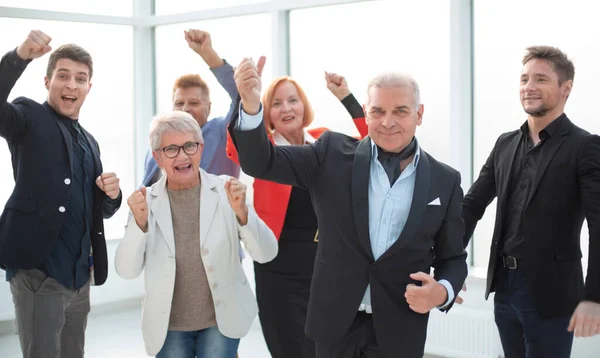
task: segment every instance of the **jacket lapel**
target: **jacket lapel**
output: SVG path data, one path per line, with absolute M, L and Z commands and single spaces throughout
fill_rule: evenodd
M 360 244 L 372 263 L 374 259 L 371 248 L 369 234 L 368 196 L 370 171 L 371 153 L 372 148 L 370 137 L 366 137 L 360 141 L 356 150 L 353 163 L 352 174 L 352 202 L 354 221 Z
M 166 176 L 163 175 L 157 183 L 152 186 L 150 207 L 161 233 L 174 257 L 175 255 L 174 233 L 169 199 L 166 186 Z
M 209 239 L 208 234 L 216 213 L 220 197 L 216 186 L 221 184 L 209 176 L 204 170 L 200 169 L 201 184 L 200 218 L 200 244 L 203 248 Z
M 393 255 L 394 251 L 403 246 L 412 239 L 420 223 L 428 203 L 430 184 L 430 166 L 427 155 L 421 149 L 416 170 L 415 185 L 409 213 L 406 224 L 403 229 L 397 241 L 387 250 L 383 253 L 377 261 L 379 262 Z
M 46 101 L 43 105 L 51 116 L 52 116 L 60 131 L 67 149 L 69 162 L 70 164 L 71 174 L 73 170 L 72 165 L 72 141 L 71 136 L 63 122 L 56 116 L 54 109 L 53 110 Z
M 92 152 L 92 156 L 94 164 L 94 170 L 96 177 L 102 174 L 102 167 L 100 159 L 100 154 L 98 149 L 93 140 L 92 142 L 91 136 L 81 125 L 80 128 L 83 135 L 87 142 L 88 146 Z M 97 178 L 94 178 L 94 182 L 95 180 Z
M 571 123 L 566 117 L 564 123 L 560 123 L 561 127 L 556 129 L 556 134 L 548 138 L 546 143 L 544 143 L 544 148 L 542 148 L 541 159 L 537 172 L 526 202 L 525 209 L 526 209 L 536 192 L 543 176 L 551 161 L 565 140 L 563 136 L 569 133 Z

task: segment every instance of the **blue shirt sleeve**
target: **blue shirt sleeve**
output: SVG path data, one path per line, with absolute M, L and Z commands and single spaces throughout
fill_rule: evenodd
M 261 103 L 259 111 L 256 115 L 250 115 L 244 112 L 242 107 L 242 103 L 240 103 L 239 110 L 239 118 L 237 124 L 236 129 L 244 131 L 249 131 L 255 129 L 259 126 L 263 119 L 263 108 Z
M 444 305 L 438 307 L 438 309 L 444 309 L 453 301 L 454 297 L 454 293 L 452 285 L 447 280 L 443 279 L 438 282 L 441 284 L 446 288 L 448 298 Z

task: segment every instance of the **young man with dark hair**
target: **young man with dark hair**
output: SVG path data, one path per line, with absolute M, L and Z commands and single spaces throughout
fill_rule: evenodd
M 573 336 L 586 337 L 600 333 L 600 188 L 600 137 L 593 135 L 571 122 L 563 110 L 573 87 L 574 65 L 557 47 L 535 46 L 527 49 L 520 78 L 520 99 L 528 120 L 519 129 L 501 135 L 473 185 L 462 201 L 462 214 L 466 227 L 464 246 L 468 244 L 477 222 L 483 215 L 487 206 L 497 197 L 497 210 L 488 271 L 486 297 L 494 290 L 495 318 L 506 358 L 522 357 L 541 358 L 549 357 L 566 358 L 571 354 Z M 580 235 L 584 217 L 589 223 L 589 265 L 586 283 L 584 284 L 581 260 Z
M 78 358 L 84 356 L 85 329 L 90 308 L 90 284 L 101 285 L 106 281 L 108 265 L 103 220 L 109 218 L 119 209 L 122 197 L 117 176 L 113 173 L 103 173 L 98 143 L 79 123 L 80 110 L 91 87 L 92 61 L 90 54 L 79 46 L 70 44 L 59 47 L 50 57 L 45 84 L 48 91 L 47 101 L 41 104 L 22 96 L 9 103 L 7 99 L 14 85 L 31 60 L 38 58 L 51 51 L 49 35 L 35 29 L 18 48 L 7 53 L 0 62 L 0 135 L 6 139 L 12 156 L 15 187 L 0 218 L 0 267 L 5 269 L 12 293 L 20 342 L 24 357 L 45 357 Z

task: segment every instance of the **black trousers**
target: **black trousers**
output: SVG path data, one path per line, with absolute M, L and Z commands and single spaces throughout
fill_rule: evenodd
M 568 332 L 567 328 L 570 320 L 570 316 L 551 318 L 545 318 L 540 315 L 527 287 L 525 272 L 525 268 L 521 267 L 514 270 L 502 267 L 500 263 L 497 269 L 496 278 L 496 290 L 494 301 L 495 320 L 499 331 L 504 353 L 506 358 L 570 358 L 573 341 L 573 332 Z
M 372 315 L 362 312 L 358 312 L 348 332 L 338 341 L 326 344 L 317 342 L 316 346 L 317 354 L 317 358 L 385 358 L 378 348 L 373 324 Z
M 304 331 L 309 297 L 311 279 L 294 275 L 284 272 L 273 270 L 268 264 L 264 265 L 255 262 L 256 293 L 259 310 L 259 317 L 267 346 L 273 358 L 316 358 L 315 343 L 305 335 Z

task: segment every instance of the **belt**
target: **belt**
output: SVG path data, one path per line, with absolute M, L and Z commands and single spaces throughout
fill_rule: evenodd
M 502 256 L 502 263 L 504 268 L 507 268 L 511 270 L 515 270 L 524 263 L 522 259 L 518 259 L 514 257 L 505 255 L 506 256 Z

